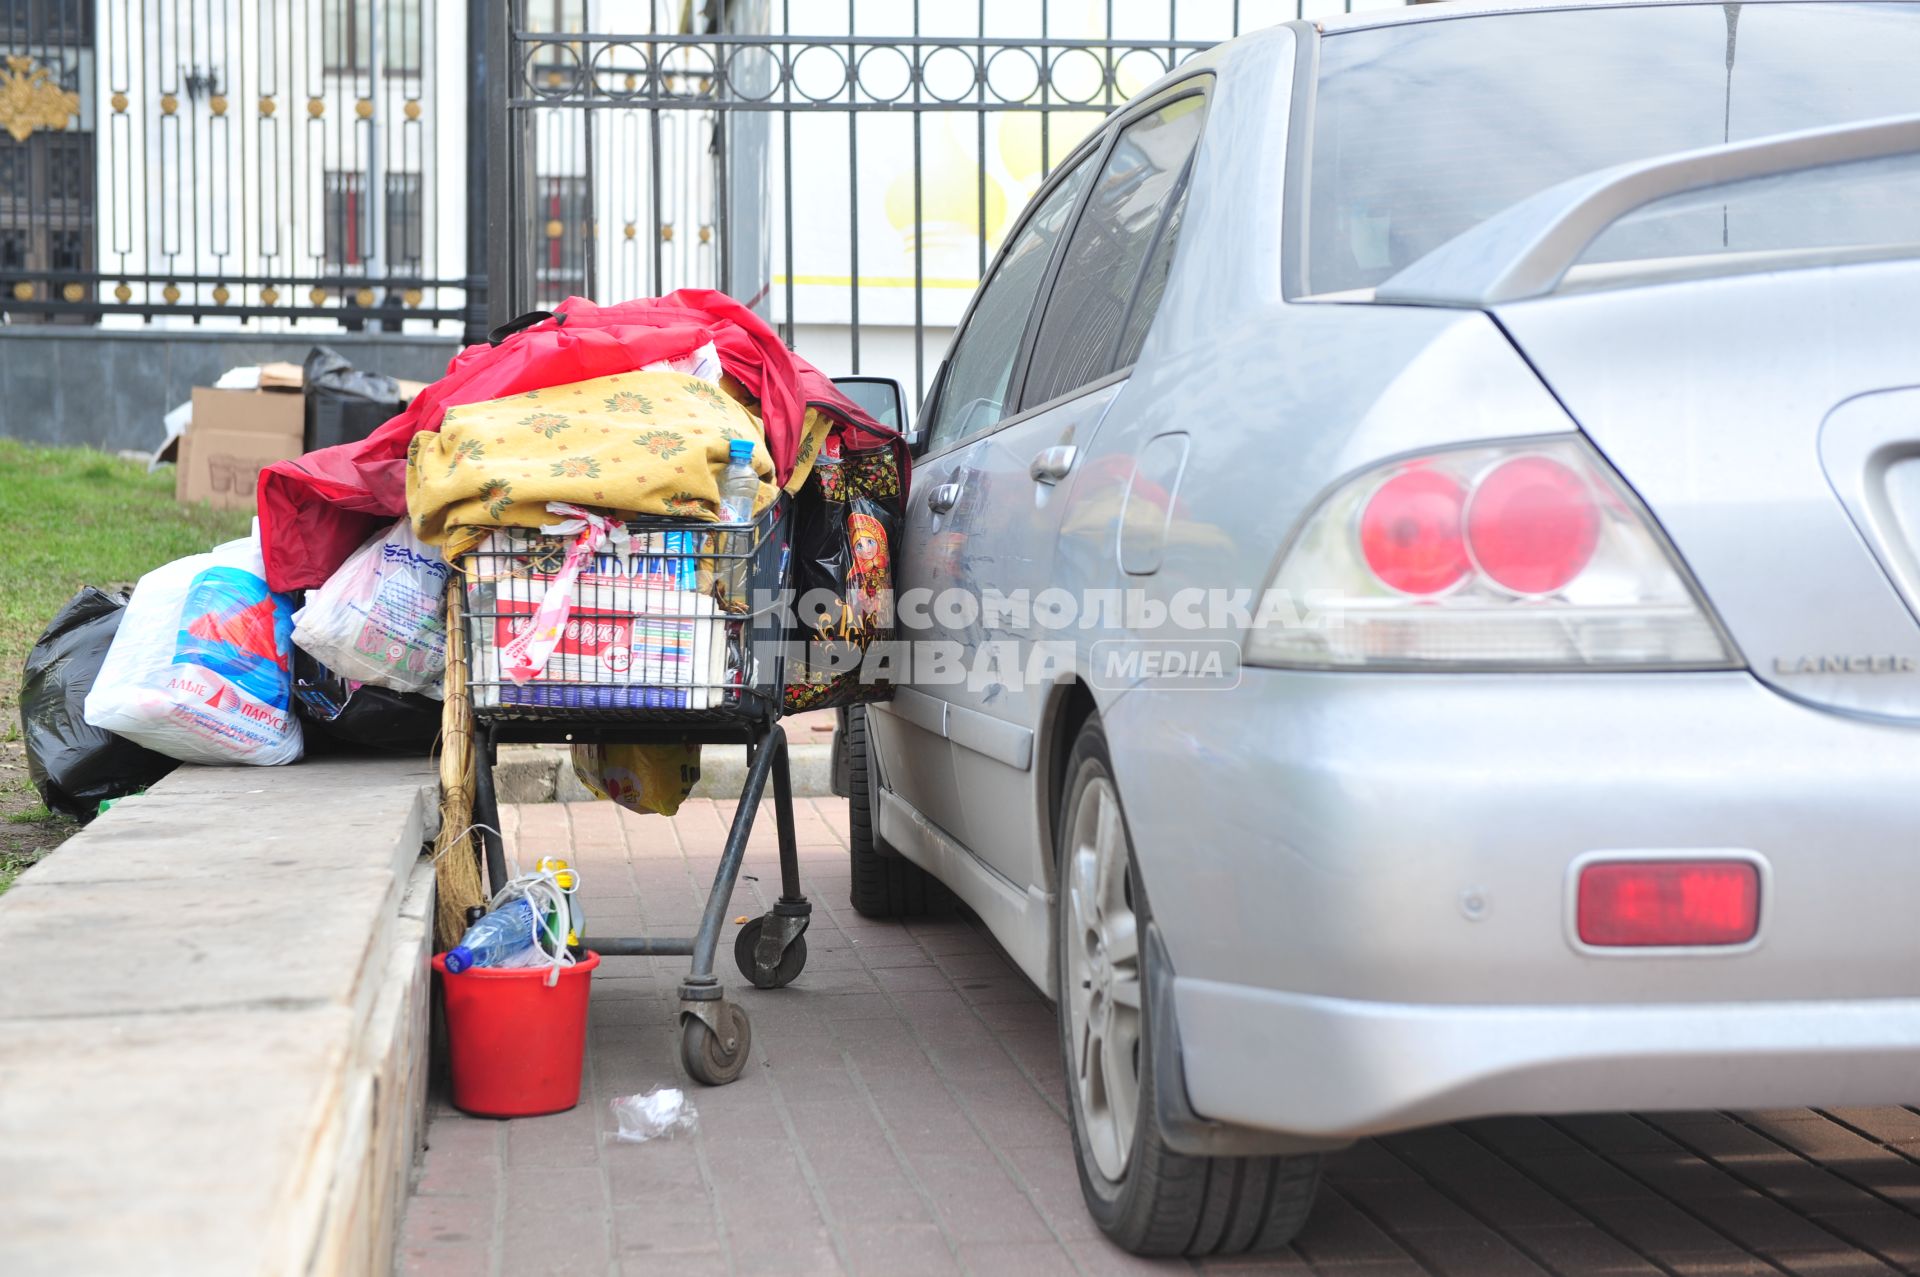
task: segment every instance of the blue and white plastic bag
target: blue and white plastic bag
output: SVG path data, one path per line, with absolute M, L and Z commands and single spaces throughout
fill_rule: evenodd
M 140 579 L 83 710 L 86 722 L 181 761 L 214 765 L 276 765 L 297 761 L 302 755 L 302 736 L 291 706 L 292 608 L 289 598 L 268 591 L 257 535 L 159 567 Z

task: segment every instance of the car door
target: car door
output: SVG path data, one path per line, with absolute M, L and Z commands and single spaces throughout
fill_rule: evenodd
M 954 470 L 958 504 L 976 512 L 966 541 L 971 581 L 983 594 L 978 618 L 963 630 L 968 678 L 945 687 L 946 729 L 962 811 L 958 833 L 972 854 L 1018 886 L 1044 888 L 1045 796 L 1035 750 L 1053 683 L 1074 671 L 1081 615 L 1095 604 L 1084 587 L 1111 581 L 1057 561 L 1056 550 L 1081 456 L 1123 387 L 1166 277 L 1190 164 L 1204 119 L 1204 77 L 1187 82 L 1135 108 L 1118 122 L 1031 321 L 1015 411 L 962 449 Z M 963 605 L 947 611 L 948 620 L 966 617 Z
M 972 589 L 972 556 L 967 545 L 983 514 L 986 486 L 963 484 L 966 443 L 1000 422 L 1006 401 L 1019 392 L 1014 378 L 1023 335 L 1070 216 L 1092 172 L 1092 146 L 1063 164 L 1006 242 L 953 340 L 922 417 L 927 453 L 914 467 L 914 482 L 896 552 L 895 595 L 900 607 L 900 638 L 911 642 L 914 679 L 869 717 L 884 785 L 955 841 L 962 839 L 964 804 L 956 788 L 947 738 L 947 682 L 937 667 L 945 660 L 946 630 L 918 625 L 928 609 L 914 609 L 914 600 Z
M 1008 239 L 955 337 L 922 418 L 927 454 L 916 463 L 911 495 L 898 541 L 895 583 L 901 637 L 911 645 L 912 679 L 868 717 L 885 788 L 957 843 L 964 840 L 964 805 L 956 784 L 947 735 L 948 696 L 954 689 L 942 668 L 961 633 L 932 619 L 946 612 L 926 603 L 979 591 L 969 544 L 987 514 L 988 484 L 968 481 L 964 468 L 969 442 L 999 423 L 1018 388 L 1015 378 L 1025 333 L 1057 248 L 1093 170 L 1097 147 L 1090 143 L 1061 166 Z

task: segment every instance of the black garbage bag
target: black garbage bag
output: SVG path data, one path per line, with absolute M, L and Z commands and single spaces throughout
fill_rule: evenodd
M 83 703 L 94 683 L 124 613 L 126 599 L 89 586 L 75 595 L 58 613 L 27 656 L 20 696 L 20 713 L 31 782 L 48 808 L 87 821 L 96 814 L 101 801 L 137 792 L 165 776 L 178 765 L 176 761 L 83 721 Z
M 370 752 L 393 755 L 416 756 L 430 755 L 442 724 L 442 702 L 424 695 L 402 692 L 345 678 L 296 647 L 294 659 L 294 703 L 306 726 L 304 734 L 309 754 Z
M 361 440 L 405 408 L 407 402 L 397 381 L 390 376 L 356 370 L 348 359 L 329 347 L 314 346 L 304 362 L 305 423 L 304 444 L 306 452 Z

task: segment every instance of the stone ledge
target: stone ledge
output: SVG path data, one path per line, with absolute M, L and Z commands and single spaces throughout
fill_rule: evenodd
M 571 765 L 568 747 L 561 745 L 517 745 L 500 747 L 495 778 L 500 803 L 593 802 L 594 796 L 579 781 Z M 746 781 L 745 747 L 710 745 L 702 749 L 700 782 L 694 787 L 693 798 L 737 799 Z M 823 797 L 831 795 L 831 745 L 811 742 L 788 745 L 794 797 Z
M 419 852 L 436 811 L 432 769 L 424 760 L 319 760 L 284 769 L 181 768 L 146 795 L 120 803 L 0 895 L 0 955 L 17 974 L 0 986 L 0 1271 L 8 1273 L 360 1273 L 386 1270 L 424 1101 L 433 874 Z

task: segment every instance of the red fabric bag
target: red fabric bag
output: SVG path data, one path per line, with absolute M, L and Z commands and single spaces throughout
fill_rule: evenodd
M 896 446 L 904 475 L 908 464 L 903 441 L 838 392 L 829 378 L 786 348 L 772 328 L 739 301 L 714 290 L 681 290 L 665 297 L 602 307 L 582 298 L 569 298 L 548 316 L 491 344 L 466 347 L 450 363 L 446 374 L 366 439 L 271 465 L 260 472 L 257 502 L 268 584 L 277 591 L 319 587 L 376 528 L 406 514 L 405 469 L 409 443 L 416 432 L 438 429 L 448 408 L 626 371 L 685 355 L 712 341 L 724 369 L 758 399 L 768 444 L 781 483 L 791 475 L 808 405 L 840 418 L 850 446 Z

